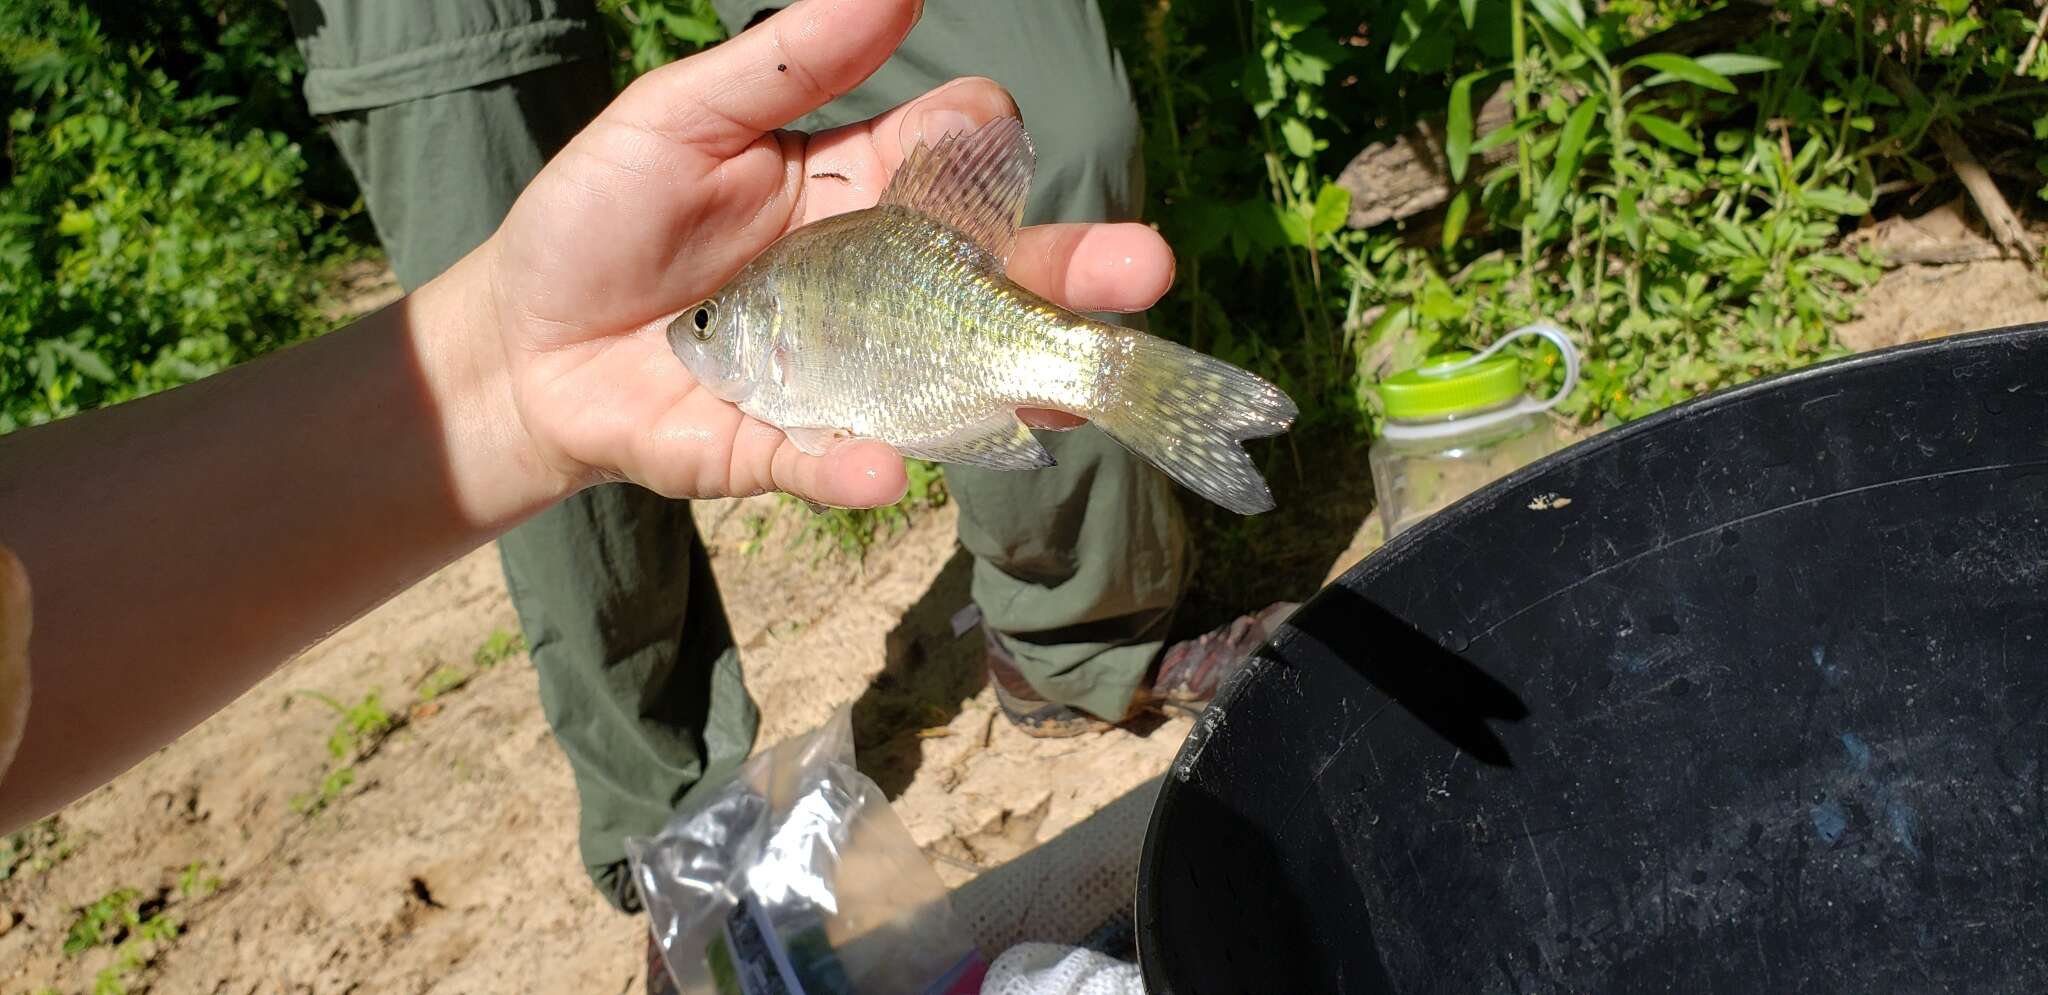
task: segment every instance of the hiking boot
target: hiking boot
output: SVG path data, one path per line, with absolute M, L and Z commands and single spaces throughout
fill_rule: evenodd
M 1262 645 L 1270 639 L 1281 623 L 1299 607 L 1298 603 L 1278 602 L 1254 614 L 1241 616 L 1227 625 L 1198 637 L 1170 645 L 1161 656 L 1147 685 L 1140 687 L 1133 703 L 1134 708 L 1161 706 L 1195 710 L 1212 700 L 1224 681 L 1246 665 Z
M 1026 734 L 1038 738 L 1062 738 L 1107 730 L 1153 708 L 1169 707 L 1192 712 L 1212 699 L 1224 680 L 1241 668 L 1299 605 L 1282 601 L 1196 638 L 1169 645 L 1156 663 L 1149 680 L 1137 689 L 1127 713 L 1117 724 L 1048 700 L 1031 687 L 993 633 L 984 623 L 987 667 L 1003 715 Z
M 1048 701 L 1036 692 L 1016 667 L 1013 659 L 1000 643 L 993 631 L 984 624 L 987 669 L 1002 713 L 1013 725 L 1034 738 L 1066 738 L 1111 729 L 1112 724 L 1084 711 Z

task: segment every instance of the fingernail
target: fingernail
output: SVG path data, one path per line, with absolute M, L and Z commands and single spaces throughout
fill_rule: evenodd
M 933 144 L 948 134 L 966 134 L 975 130 L 976 124 L 964 112 L 947 108 L 939 108 L 923 112 L 919 118 L 917 132 L 908 139 L 904 150 L 907 155 L 920 143 Z

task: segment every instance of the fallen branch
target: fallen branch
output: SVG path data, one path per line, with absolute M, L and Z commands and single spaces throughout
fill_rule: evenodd
M 1971 241 L 1918 246 L 1878 251 L 1879 263 L 1888 270 L 1911 264 L 1936 265 L 1951 265 L 1997 259 L 2003 256 L 2003 250 L 1995 244 L 1981 241 Z
M 2015 68 L 2015 75 L 2023 77 L 2027 75 L 2043 37 L 2044 31 L 2048 31 L 2048 2 L 2044 2 L 2042 13 L 2038 16 L 2035 28 Z
M 2038 259 L 2038 254 L 2020 221 L 1982 163 L 1947 122 L 1938 120 L 1930 130 L 1958 179 L 1962 182 L 1997 243 L 2029 260 Z M 1928 101 L 1912 78 L 1895 62 L 1887 61 L 1882 64 L 1882 72 L 1891 88 L 1911 106 L 1928 106 Z
M 1993 237 L 1999 244 L 2030 259 L 2036 256 L 2037 252 L 2019 220 L 1987 171 L 1961 139 L 1947 124 L 1943 123 L 1932 129 L 1935 139 L 1986 221 Z

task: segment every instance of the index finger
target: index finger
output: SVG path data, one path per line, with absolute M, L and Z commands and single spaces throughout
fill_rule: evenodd
M 1070 309 L 1078 311 L 1135 312 L 1151 307 L 1170 288 L 1174 274 L 1174 256 L 1163 238 L 1146 224 L 1130 223 L 1052 224 L 1022 228 L 1008 264 L 1008 275 L 1020 285 Z

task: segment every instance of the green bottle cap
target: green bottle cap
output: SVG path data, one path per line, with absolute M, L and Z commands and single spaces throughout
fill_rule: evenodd
M 1493 407 L 1523 394 L 1525 387 L 1517 358 L 1501 354 L 1470 366 L 1456 367 L 1471 358 L 1471 352 L 1459 351 L 1433 356 L 1422 365 L 1384 379 L 1377 387 L 1388 417 L 1400 419 L 1448 418 Z

